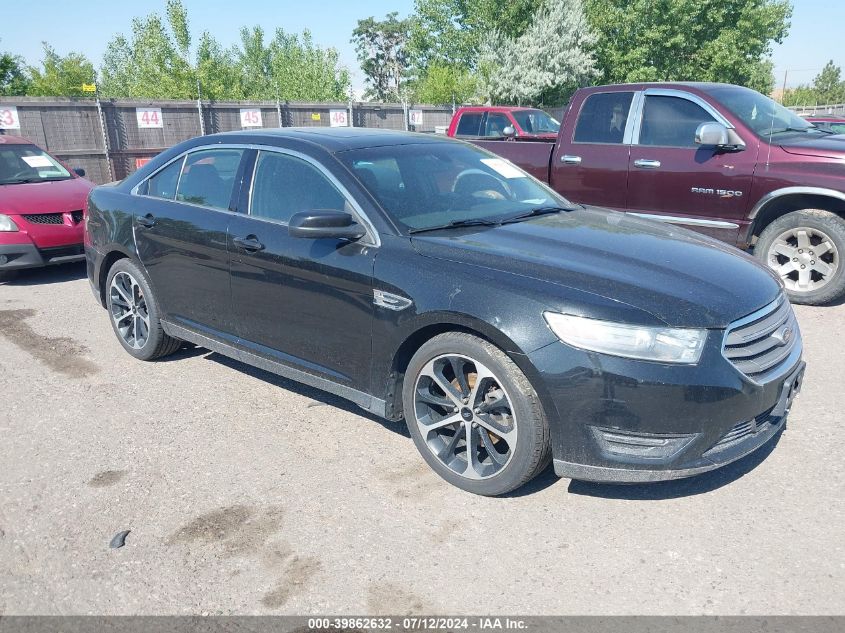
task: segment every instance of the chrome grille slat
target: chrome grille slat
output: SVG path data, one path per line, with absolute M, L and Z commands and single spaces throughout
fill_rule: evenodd
M 724 356 L 739 371 L 752 380 L 763 380 L 775 374 L 783 363 L 789 359 L 798 344 L 800 345 L 800 331 L 790 304 L 782 295 L 778 300 L 758 311 L 731 324 L 725 333 L 722 351 Z

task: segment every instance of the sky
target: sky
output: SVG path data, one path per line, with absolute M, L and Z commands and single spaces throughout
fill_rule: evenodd
M 398 11 L 402 18 L 413 10 L 413 0 L 368 0 L 360 4 L 347 0 L 319 0 L 315 2 L 280 0 L 182 0 L 187 8 L 195 42 L 202 31 L 208 30 L 223 44 L 228 46 L 238 40 L 240 27 L 261 24 L 269 34 L 279 26 L 290 32 L 299 32 L 306 28 L 310 29 L 317 45 L 335 47 L 352 75 L 353 89 L 360 90 L 364 82 L 350 39 L 358 20 L 372 15 L 379 18 L 391 11 Z M 23 56 L 29 64 L 36 65 L 42 57 L 41 40 L 47 40 L 61 55 L 74 50 L 83 53 L 99 65 L 108 41 L 117 33 L 129 34 L 131 18 L 153 12 L 164 13 L 165 0 L 148 0 L 142 3 L 126 3 L 113 0 L 83 0 L 76 2 L 51 0 L 44 2 L 4 2 L 0 27 L 0 50 L 7 50 Z M 793 0 L 794 10 L 790 32 L 783 44 L 775 46 L 773 53 L 777 86 L 781 86 L 786 72 L 788 86 L 809 82 L 830 59 L 845 69 L 845 46 L 841 45 L 845 20 L 845 3 L 841 0 Z

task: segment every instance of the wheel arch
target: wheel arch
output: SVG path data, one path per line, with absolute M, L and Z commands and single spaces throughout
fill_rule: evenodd
M 406 371 L 412 357 L 424 344 L 436 336 L 448 332 L 462 332 L 473 335 L 494 345 L 500 349 L 520 368 L 537 391 L 542 403 L 546 400 L 536 379 L 536 373 L 525 352 L 508 336 L 490 324 L 470 316 L 447 313 L 438 315 L 431 315 L 423 322 L 419 323 L 405 335 L 392 357 L 389 368 L 385 393 L 385 411 L 388 419 L 398 420 L 403 417 L 402 391 Z
M 118 247 L 114 247 L 105 254 L 100 265 L 98 275 L 98 285 L 100 304 L 106 308 L 106 288 L 109 272 L 116 262 L 122 259 L 132 259 L 132 255 L 125 249 Z
M 829 211 L 845 218 L 845 193 L 830 189 L 810 187 L 788 187 L 770 192 L 759 201 L 752 210 L 748 218 L 752 220 L 751 230 L 749 234 L 749 242 L 755 241 L 766 227 L 779 218 L 792 212 L 807 209 L 819 209 Z

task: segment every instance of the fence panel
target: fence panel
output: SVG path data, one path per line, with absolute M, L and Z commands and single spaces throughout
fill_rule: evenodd
M 264 101 L 238 102 L 201 102 L 201 111 L 196 101 L 107 100 L 101 102 L 103 129 L 95 100 L 27 97 L 2 97 L 0 104 L 17 107 L 20 128 L 0 132 L 23 136 L 50 151 L 73 167 L 83 167 L 90 179 L 97 183 L 124 178 L 158 153 L 180 142 L 200 135 L 245 129 L 288 127 L 327 127 L 331 125 L 331 111 L 342 111 L 351 126 L 429 132 L 448 126 L 452 116 L 452 108 L 438 106 L 368 103 L 280 103 Z M 421 122 L 413 126 L 406 119 L 412 111 L 421 115 Z M 261 126 L 257 125 L 258 115 L 251 113 L 242 118 L 241 109 L 259 110 Z M 159 109 L 147 112 L 147 118 L 140 117 L 143 109 Z

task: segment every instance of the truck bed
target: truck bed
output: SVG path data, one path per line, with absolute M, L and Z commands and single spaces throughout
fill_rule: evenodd
M 471 140 L 470 142 L 501 156 L 509 160 L 543 182 L 549 183 L 550 177 L 550 164 L 551 156 L 556 142 L 539 140 L 526 141 L 490 140 Z

